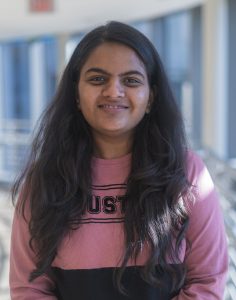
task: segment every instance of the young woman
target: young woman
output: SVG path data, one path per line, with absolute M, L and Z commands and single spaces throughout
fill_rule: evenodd
M 118 22 L 112 22 L 93 30 L 84 37 L 75 50 L 64 72 L 54 100 L 44 115 L 32 148 L 32 153 L 26 169 L 14 187 L 13 197 L 20 191 L 12 231 L 10 274 L 11 299 L 37 300 L 42 299 L 92 300 L 140 299 L 211 300 L 222 299 L 227 269 L 227 249 L 223 221 L 216 192 L 206 168 L 200 158 L 187 148 L 181 115 L 176 105 L 157 52 L 148 39 L 136 29 Z

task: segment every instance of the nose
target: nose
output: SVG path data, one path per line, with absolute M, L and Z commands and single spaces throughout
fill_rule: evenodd
M 119 98 L 124 97 L 125 91 L 124 92 L 124 87 L 120 81 L 121 80 L 115 79 L 113 80 L 111 80 L 105 85 L 104 86 L 102 93 L 104 97 L 115 98 Z

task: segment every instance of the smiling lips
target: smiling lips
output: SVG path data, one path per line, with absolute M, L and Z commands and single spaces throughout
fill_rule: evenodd
M 102 104 L 97 106 L 100 108 L 106 110 L 117 110 L 128 109 L 128 106 L 124 105 L 112 104 Z

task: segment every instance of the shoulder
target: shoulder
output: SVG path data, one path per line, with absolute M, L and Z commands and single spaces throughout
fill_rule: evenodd
M 184 202 L 190 218 L 189 232 L 191 232 L 191 236 L 196 230 L 197 235 L 200 235 L 200 232 L 206 232 L 208 227 L 210 233 L 214 232 L 214 235 L 217 235 L 216 226 L 220 231 L 224 227 L 223 222 L 223 216 L 220 201 L 219 195 L 215 187 L 212 179 L 206 166 L 201 157 L 194 152 L 190 151 L 187 156 L 188 179 L 190 184 L 190 194 L 186 197 Z
M 186 165 L 187 169 L 187 173 L 188 179 L 191 185 L 197 187 L 198 189 L 205 190 L 206 188 L 211 189 L 215 188 L 214 187 L 212 179 L 206 165 L 201 157 L 195 152 L 191 150 L 188 150 L 186 156 L 187 160 Z
M 186 155 L 186 160 L 187 166 L 188 176 L 193 176 L 194 174 L 198 174 L 205 168 L 205 164 L 199 154 L 192 150 L 187 150 Z
M 188 179 L 190 186 L 190 196 L 186 199 L 185 203 L 191 216 L 193 212 L 194 212 L 201 216 L 205 215 L 205 214 L 209 216 L 210 212 L 216 209 L 219 210 L 219 196 L 215 188 L 213 181 L 209 172 L 203 160 L 199 155 L 192 151 L 188 151 L 187 156 L 187 173 Z

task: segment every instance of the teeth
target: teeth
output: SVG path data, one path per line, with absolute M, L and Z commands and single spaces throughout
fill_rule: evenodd
M 111 109 L 109 108 L 113 109 L 126 108 L 128 108 L 126 106 L 118 105 L 100 105 L 99 107 Z

